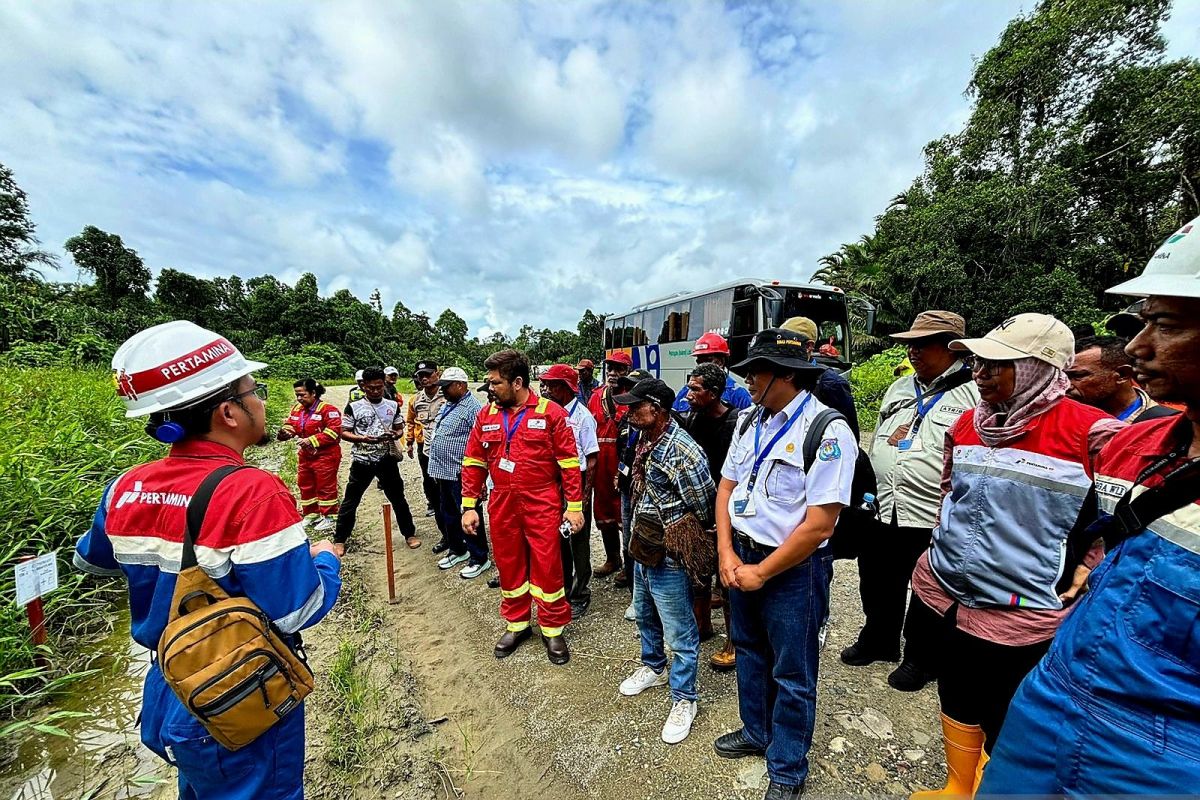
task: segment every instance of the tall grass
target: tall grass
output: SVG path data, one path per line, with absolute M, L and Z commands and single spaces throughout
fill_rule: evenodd
M 22 676 L 20 680 L 0 681 L 0 714 L 11 714 L 15 706 L 61 687 L 66 675 L 82 666 L 84 655 L 73 650 L 71 643 L 109 629 L 115 618 L 111 610 L 122 587 L 114 582 L 88 580 L 70 565 L 75 541 L 87 530 L 105 484 L 133 465 L 162 456 L 166 447 L 146 437 L 138 420 L 126 420 L 109 371 L 98 369 L 0 367 L 0 561 L 5 573 L 0 585 L 0 677 Z M 34 668 L 35 655 L 23 609 L 15 604 L 12 569 L 19 557 L 58 550 L 60 585 L 44 598 L 48 644 L 40 654 L 50 663 L 47 669 Z

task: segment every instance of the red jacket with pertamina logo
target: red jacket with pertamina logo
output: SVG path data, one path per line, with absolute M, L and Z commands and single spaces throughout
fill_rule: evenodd
M 327 402 L 318 400 L 311 409 L 306 409 L 299 402 L 294 405 L 285 423 L 294 429 L 298 438 L 307 440 L 316 451 L 338 446 L 342 425 L 342 414 L 338 408 Z

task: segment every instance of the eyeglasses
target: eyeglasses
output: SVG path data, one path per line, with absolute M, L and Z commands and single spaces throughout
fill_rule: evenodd
M 967 361 L 974 375 L 986 373 L 990 375 L 996 374 L 1004 369 L 1012 366 L 1012 362 L 985 359 L 977 356 L 973 356 Z
M 265 403 L 268 398 L 268 385 L 257 381 L 254 388 L 234 395 L 227 400 L 231 401 L 235 401 L 249 394 L 253 394 Z

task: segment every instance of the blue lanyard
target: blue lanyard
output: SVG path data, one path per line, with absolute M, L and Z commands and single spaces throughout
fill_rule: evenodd
M 515 418 L 511 426 L 508 423 L 508 412 L 506 408 L 502 412 L 506 435 L 505 442 L 505 455 L 508 456 L 512 437 L 526 413 L 528 409 L 527 405 Z
M 1124 421 L 1141 409 L 1144 401 L 1140 395 L 1138 395 L 1136 400 L 1120 414 L 1117 416 L 1117 420 Z
M 574 412 L 578 406 L 580 401 L 579 401 L 578 396 L 572 403 L 570 407 L 567 409 L 569 417 L 573 416 Z
M 916 378 L 914 376 L 913 383 L 917 414 L 908 433 L 908 438 L 912 439 L 920 427 L 924 418 L 927 414 L 940 400 L 945 395 L 945 390 L 937 393 L 928 399 L 923 404 L 921 401 L 921 390 Z
M 761 421 L 755 425 L 755 437 L 754 444 L 756 457 L 752 467 L 746 491 L 752 491 L 756 483 L 758 473 L 761 466 L 776 444 L 783 438 L 793 425 L 801 416 L 804 409 L 813 395 L 807 394 L 796 410 L 760 453 L 760 433 L 765 423 Z

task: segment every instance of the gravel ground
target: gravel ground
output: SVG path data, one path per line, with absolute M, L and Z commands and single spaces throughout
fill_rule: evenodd
M 388 658 L 392 672 L 382 683 L 381 713 L 410 720 L 378 741 L 381 763 L 403 763 L 403 768 L 360 783 L 353 797 L 522 797 L 549 793 L 558 797 L 685 798 L 758 798 L 766 787 L 765 762 L 758 758 L 730 761 L 714 756 L 712 739 L 739 726 L 735 675 L 714 673 L 707 665 L 708 656 L 723 645 L 721 636 L 701 645 L 699 714 L 687 741 L 670 747 L 658 737 L 670 703 L 664 687 L 631 699 L 619 696 L 616 686 L 638 665 L 637 627 L 621 617 L 630 595 L 604 579 L 594 579 L 591 610 L 566 630 L 573 658 L 564 668 L 550 665 L 536 636 L 508 659 L 496 661 L 490 651 L 504 628 L 498 614 L 499 593 L 485 586 L 485 577 L 464 582 L 454 570 L 439 572 L 429 548 L 438 538 L 432 518 L 416 517 L 425 545 L 410 551 L 396 534 L 397 603 L 388 605 L 381 528 L 382 493 L 372 488 L 364 499 L 347 564 L 348 581 L 358 581 L 381 614 L 373 633 L 378 656 Z M 911 790 L 940 786 L 945 774 L 934 686 L 912 695 L 893 691 L 885 682 L 890 663 L 855 669 L 842 665 L 836 655 L 854 639 L 861 622 L 855 564 L 841 561 L 836 568 L 829 638 L 821 660 L 816 726 L 808 791 L 810 796 L 907 795 Z M 350 621 L 330 619 L 307 637 L 320 665 L 336 647 Z M 309 782 L 312 796 L 337 796 L 318 787 L 332 786 L 318 748 L 310 748 Z M 418 464 L 408 459 L 402 465 L 409 500 L 418 514 L 423 509 Z M 310 708 L 310 741 L 319 741 L 322 725 L 321 684 Z M 603 561 L 599 536 L 593 535 L 594 562 Z

